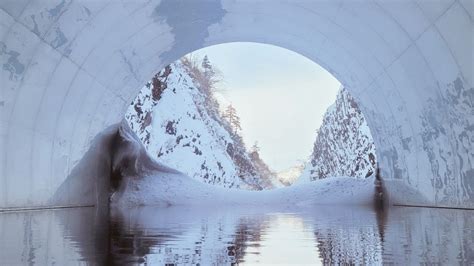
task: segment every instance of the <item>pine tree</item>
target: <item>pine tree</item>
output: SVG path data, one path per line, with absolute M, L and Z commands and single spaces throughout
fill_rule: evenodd
M 201 65 L 204 71 L 204 73 L 205 77 L 209 80 L 214 77 L 215 72 L 214 71 L 212 66 L 209 60 L 207 55 L 205 55 L 202 61 L 202 63 Z
M 240 119 L 237 114 L 236 110 L 231 103 L 226 109 L 224 112 L 223 117 L 227 119 L 230 124 L 231 127 L 234 132 L 234 134 L 236 134 L 241 130 Z
M 254 153 L 259 153 L 260 149 L 260 147 L 258 145 L 258 141 L 255 141 L 255 142 L 251 148 L 251 152 L 253 153 L 256 152 Z

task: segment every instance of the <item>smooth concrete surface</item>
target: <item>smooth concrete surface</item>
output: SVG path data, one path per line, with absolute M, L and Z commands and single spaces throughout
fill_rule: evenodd
M 126 109 L 139 90 L 154 73 L 188 52 L 215 44 L 239 41 L 267 43 L 293 50 L 317 62 L 328 70 L 346 86 L 358 101 L 367 119 L 375 140 L 382 173 L 389 191 L 397 183 L 412 187 L 433 204 L 440 206 L 474 206 L 474 3 L 470 0 L 402 0 L 398 1 L 284 0 L 265 1 L 231 0 L 187 0 L 138 1 L 124 0 L 84 1 L 62 0 L 1 0 L 0 8 L 0 207 L 45 206 L 89 149 L 94 137 L 111 125 L 120 122 Z M 71 199 L 76 189 L 70 188 Z M 86 182 L 81 186 L 92 186 Z

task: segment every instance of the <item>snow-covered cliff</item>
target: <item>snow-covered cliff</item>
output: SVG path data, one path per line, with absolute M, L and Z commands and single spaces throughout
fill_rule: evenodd
M 212 94 L 212 68 L 207 61 L 203 62 L 202 67 L 188 59 L 183 59 L 168 66 L 153 77 L 141 91 L 126 113 L 126 118 L 131 128 L 138 136 L 146 147 L 148 153 L 159 162 L 176 169 L 196 179 L 207 183 L 230 187 L 253 189 L 259 190 L 272 187 L 269 177 L 261 171 L 261 166 L 251 159 L 251 154 L 247 151 L 241 138 L 228 121 L 223 118 L 219 111 L 219 106 Z
M 375 172 L 376 163 L 375 146 L 367 123 L 362 113 L 354 99 L 345 88 L 341 88 L 337 96 L 336 102 L 328 108 L 324 116 L 322 124 L 318 132 L 317 138 L 314 144 L 313 151 L 308 162 L 305 167 L 299 181 L 309 181 L 336 176 L 346 176 L 360 178 L 366 178 Z

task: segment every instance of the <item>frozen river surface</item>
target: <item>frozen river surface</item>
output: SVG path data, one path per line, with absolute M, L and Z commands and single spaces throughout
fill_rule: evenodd
M 405 265 L 421 264 L 462 265 L 472 265 L 474 261 L 474 211 L 394 207 L 383 213 L 377 213 L 368 208 L 327 206 L 298 209 L 258 209 L 233 207 L 219 208 L 178 207 L 166 208 L 148 207 L 124 209 L 113 208 L 109 213 L 91 208 L 86 208 L 25 212 L 0 213 L 0 265 L 20 265 L 33 263 L 39 265 L 78 265 L 137 264 L 160 265 L 168 264 L 183 265 L 229 265 L 235 262 L 242 265 L 255 264 L 291 264 L 308 265 L 349 263 L 374 265 L 390 263 Z

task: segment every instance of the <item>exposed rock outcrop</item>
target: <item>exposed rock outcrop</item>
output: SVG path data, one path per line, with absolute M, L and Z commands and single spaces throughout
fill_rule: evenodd
M 301 181 L 307 181 L 336 176 L 346 176 L 360 178 L 366 178 L 372 175 L 375 171 L 377 163 L 373 139 L 365 118 L 354 99 L 345 88 L 341 88 L 337 96 L 336 102 L 328 108 L 323 119 L 323 122 L 319 130 L 310 159 L 305 168 L 301 177 Z
M 228 187 L 243 188 L 255 190 L 267 189 L 272 187 L 268 169 L 261 160 L 255 160 L 245 147 L 242 139 L 229 122 L 220 114 L 219 105 L 214 97 L 212 92 L 214 80 L 212 67 L 207 60 L 205 69 L 188 60 L 183 59 L 168 66 L 153 77 L 141 91 L 128 110 L 126 118 L 131 128 L 138 136 L 146 148 L 149 154 L 159 162 L 176 169 L 202 182 Z

